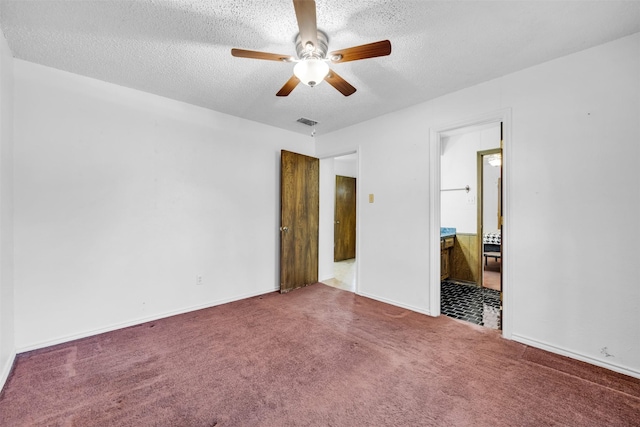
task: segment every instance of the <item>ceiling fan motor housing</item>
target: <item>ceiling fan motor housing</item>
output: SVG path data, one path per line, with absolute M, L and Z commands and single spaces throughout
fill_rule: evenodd
M 295 39 L 296 51 L 299 59 L 303 60 L 312 58 L 321 59 L 325 59 L 328 49 L 328 36 L 323 32 L 317 29 L 317 45 L 310 49 L 306 46 L 302 45 L 301 35 L 299 33 Z

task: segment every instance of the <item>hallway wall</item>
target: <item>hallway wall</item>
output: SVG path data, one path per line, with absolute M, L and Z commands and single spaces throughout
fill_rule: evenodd
M 320 182 L 319 195 L 320 199 L 319 218 L 319 281 L 325 281 L 335 276 L 334 275 L 333 267 L 334 263 L 334 231 L 335 209 L 335 161 L 333 157 L 330 158 L 320 159 Z

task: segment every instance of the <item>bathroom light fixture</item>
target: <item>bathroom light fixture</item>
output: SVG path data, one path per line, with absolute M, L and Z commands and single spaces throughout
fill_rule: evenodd
M 329 66 L 324 60 L 311 57 L 302 60 L 296 64 L 293 71 L 296 77 L 303 83 L 308 86 L 313 87 L 322 82 L 329 72 Z
M 487 155 L 487 160 L 490 165 L 496 167 L 501 166 L 501 154 L 490 154 L 492 155 Z

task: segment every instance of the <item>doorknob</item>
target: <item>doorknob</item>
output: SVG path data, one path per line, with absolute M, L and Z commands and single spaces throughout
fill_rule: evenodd
M 336 221 L 336 224 L 339 224 L 340 222 L 341 221 Z
M 288 227 L 284 226 L 285 227 L 280 227 L 280 231 L 287 232 L 289 231 Z

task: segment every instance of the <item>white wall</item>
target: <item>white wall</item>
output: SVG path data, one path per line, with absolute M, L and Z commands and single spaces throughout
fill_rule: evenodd
M 317 155 L 360 145 L 360 222 L 359 293 L 424 312 L 429 311 L 429 173 L 430 163 L 428 127 L 436 128 L 511 107 L 512 127 L 508 159 L 509 164 L 508 223 L 511 235 L 505 237 L 505 260 L 511 273 L 509 283 L 512 339 L 604 366 L 640 377 L 640 286 L 636 286 L 640 271 L 640 190 L 640 143 L 640 33 L 568 56 L 317 138 Z M 376 193 L 375 204 L 368 204 L 363 199 L 369 193 Z
M 13 58 L 4 36 L 0 33 L 0 390 L 10 372 L 16 352 L 14 332 L 14 291 L 13 232 L 13 105 L 14 101 L 13 92 Z
M 308 137 L 24 61 L 15 60 L 15 219 L 16 343 L 19 350 L 34 348 L 150 319 L 276 290 L 279 286 L 279 160 L 281 148 L 310 155 Z M 196 286 L 196 275 L 203 277 L 203 286 Z
M 429 148 L 424 133 L 412 131 L 404 132 L 409 123 L 402 123 L 400 130 L 386 127 L 387 122 L 403 122 L 401 113 L 396 113 L 317 138 L 317 153 L 321 158 L 326 153 L 343 152 L 357 149 L 359 161 L 357 218 L 358 224 L 358 293 L 426 313 L 429 303 L 427 286 L 429 254 L 428 249 L 428 220 L 429 216 L 428 193 L 428 164 L 414 160 L 428 159 Z M 368 194 L 374 194 L 374 203 L 368 203 Z M 365 269 L 360 270 L 360 265 L 366 265 Z
M 16 347 L 25 350 L 148 319 L 277 289 L 278 247 L 278 154 L 280 147 L 310 155 L 306 137 L 128 89 L 16 60 L 14 96 L 15 319 Z M 514 339 L 640 376 L 640 287 L 635 285 L 640 274 L 640 191 L 640 143 L 640 34 L 571 55 L 317 138 L 317 156 L 359 149 L 359 293 L 427 313 L 429 308 L 429 164 L 428 127 L 437 127 L 501 109 L 511 108 L 509 223 L 505 261 L 511 268 L 512 335 Z M 0 189 L 9 187 L 4 154 L 10 151 L 10 102 L 2 91 Z M 1 88 L 11 88 L 7 49 L 2 47 Z M 2 310 L 12 290 L 4 281 L 6 257 L 2 252 Z M 7 314 L 3 310 L 1 346 L 11 342 Z M 10 221 L 11 197 L 3 194 L 0 209 Z M 195 286 L 195 275 L 203 274 L 204 286 Z M 2 223 L 0 233 L 11 232 L 9 222 Z M 376 203 L 365 200 L 372 192 Z
M 324 281 L 334 277 L 333 265 L 334 263 L 334 231 L 335 209 L 335 159 L 331 157 L 320 160 L 320 180 L 319 193 L 320 197 L 319 218 L 319 281 Z
M 500 147 L 500 125 L 498 123 L 482 129 L 471 130 L 443 138 L 442 144 L 441 169 L 441 189 L 446 190 L 459 189 L 469 185 L 470 190 L 467 194 L 465 190 L 441 191 L 441 226 L 446 227 L 455 227 L 458 233 L 477 234 L 477 151 Z

